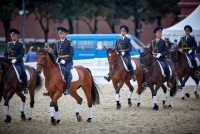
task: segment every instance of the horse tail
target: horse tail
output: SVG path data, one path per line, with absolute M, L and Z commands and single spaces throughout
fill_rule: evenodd
M 1 102 L 3 94 L 4 84 L 3 80 L 1 80 L 0 83 L 0 102 Z M 0 75 L 0 77 L 1 77 L 1 76 Z
M 92 88 L 91 92 L 92 98 L 92 103 L 93 105 L 98 104 L 96 105 L 100 104 L 100 100 L 98 99 L 100 99 L 98 90 L 100 90 L 100 89 L 97 85 L 94 80 L 91 72 L 90 69 L 86 68 L 88 70 L 92 77 Z
M 172 89 L 170 90 L 172 91 L 170 96 L 174 96 L 173 97 L 176 95 L 178 88 L 178 80 L 177 76 L 175 76 L 174 81 L 174 85 Z
M 42 87 L 42 82 L 43 80 L 41 76 L 37 73 L 35 69 L 34 69 L 36 76 L 36 84 L 35 89 L 39 89 L 38 90 Z

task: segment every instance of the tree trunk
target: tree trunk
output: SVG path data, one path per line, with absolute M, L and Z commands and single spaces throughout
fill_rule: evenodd
M 115 24 L 113 23 L 111 24 L 107 19 L 106 23 L 107 22 L 110 28 L 112 33 L 116 33 L 115 28 Z
M 139 40 L 139 37 L 140 33 L 138 32 L 139 26 L 139 22 L 137 21 L 135 21 L 135 35 Z
M 2 20 L 5 32 L 5 41 L 6 43 L 10 41 L 10 37 L 9 30 L 11 25 L 10 24 L 10 19 L 6 19 L 8 20 Z
M 73 34 L 74 33 L 73 30 L 73 21 L 68 19 L 69 27 L 69 34 Z
M 97 24 L 98 22 L 96 14 L 94 17 L 95 17 L 94 24 L 94 28 L 93 33 L 94 35 L 97 31 Z
M 45 28 L 43 29 L 44 31 L 45 38 L 45 42 L 48 42 L 48 38 L 49 28 L 49 18 L 46 18 L 46 30 Z
M 162 26 L 161 21 L 161 16 L 157 16 L 157 26 Z

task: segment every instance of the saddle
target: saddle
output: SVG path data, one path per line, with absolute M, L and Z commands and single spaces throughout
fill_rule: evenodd
M 78 81 L 79 77 L 78 73 L 76 69 L 72 68 L 70 72 L 71 82 Z M 58 64 L 60 71 L 63 82 L 66 82 L 66 69 L 63 65 L 59 64 Z
M 130 71 L 128 67 L 128 59 L 125 57 L 120 56 L 122 60 L 124 66 L 127 71 Z M 134 63 L 131 59 L 131 63 L 133 67 L 133 70 L 136 70 L 136 66 L 135 61 Z
M 166 70 L 164 62 L 162 61 L 157 60 L 160 66 L 161 70 L 163 76 L 166 77 Z M 172 74 L 172 72 L 170 66 L 169 67 L 170 73 L 170 77 Z
M 189 67 L 192 68 L 193 68 L 192 61 L 191 63 L 192 59 L 192 56 L 186 53 L 185 53 L 188 63 Z M 198 58 L 196 57 L 195 56 L 195 60 L 197 64 L 197 68 L 198 67 L 200 66 L 200 62 Z
M 12 65 L 14 69 L 18 79 L 21 84 L 22 80 L 22 76 L 23 78 L 21 71 L 21 69 L 19 65 Z M 25 70 L 27 77 L 27 81 L 31 80 L 30 79 L 30 74 L 25 68 Z

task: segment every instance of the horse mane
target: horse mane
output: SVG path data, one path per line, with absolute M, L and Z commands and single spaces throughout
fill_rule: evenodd
M 47 52 L 52 62 L 56 65 L 58 64 L 56 62 L 53 55 L 51 54 L 53 53 Z M 45 53 L 45 49 L 41 49 L 43 50 L 38 51 L 38 53 L 43 52 L 41 53 Z
M 112 48 L 108 48 L 106 53 L 108 53 L 114 50 Z
M 7 63 L 10 67 L 12 65 L 11 61 L 4 57 L 0 57 L 0 61 L 3 62 Z

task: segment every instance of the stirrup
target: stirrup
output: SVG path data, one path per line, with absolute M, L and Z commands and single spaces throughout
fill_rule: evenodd
M 133 81 L 136 81 L 136 76 L 134 74 L 132 77 Z
M 169 84 L 167 81 L 167 85 L 170 89 L 172 86 L 172 85 L 169 81 Z
M 142 85 L 143 88 L 147 87 L 147 82 L 143 82 Z
M 24 94 L 28 94 L 28 89 L 26 87 L 24 90 Z
M 70 93 L 69 89 L 65 89 L 64 94 L 65 95 L 71 94 Z
M 200 71 L 196 70 L 195 72 L 195 76 L 198 77 L 200 76 Z
M 110 81 L 109 75 L 108 77 L 104 76 L 104 79 L 108 81 L 109 83 Z

